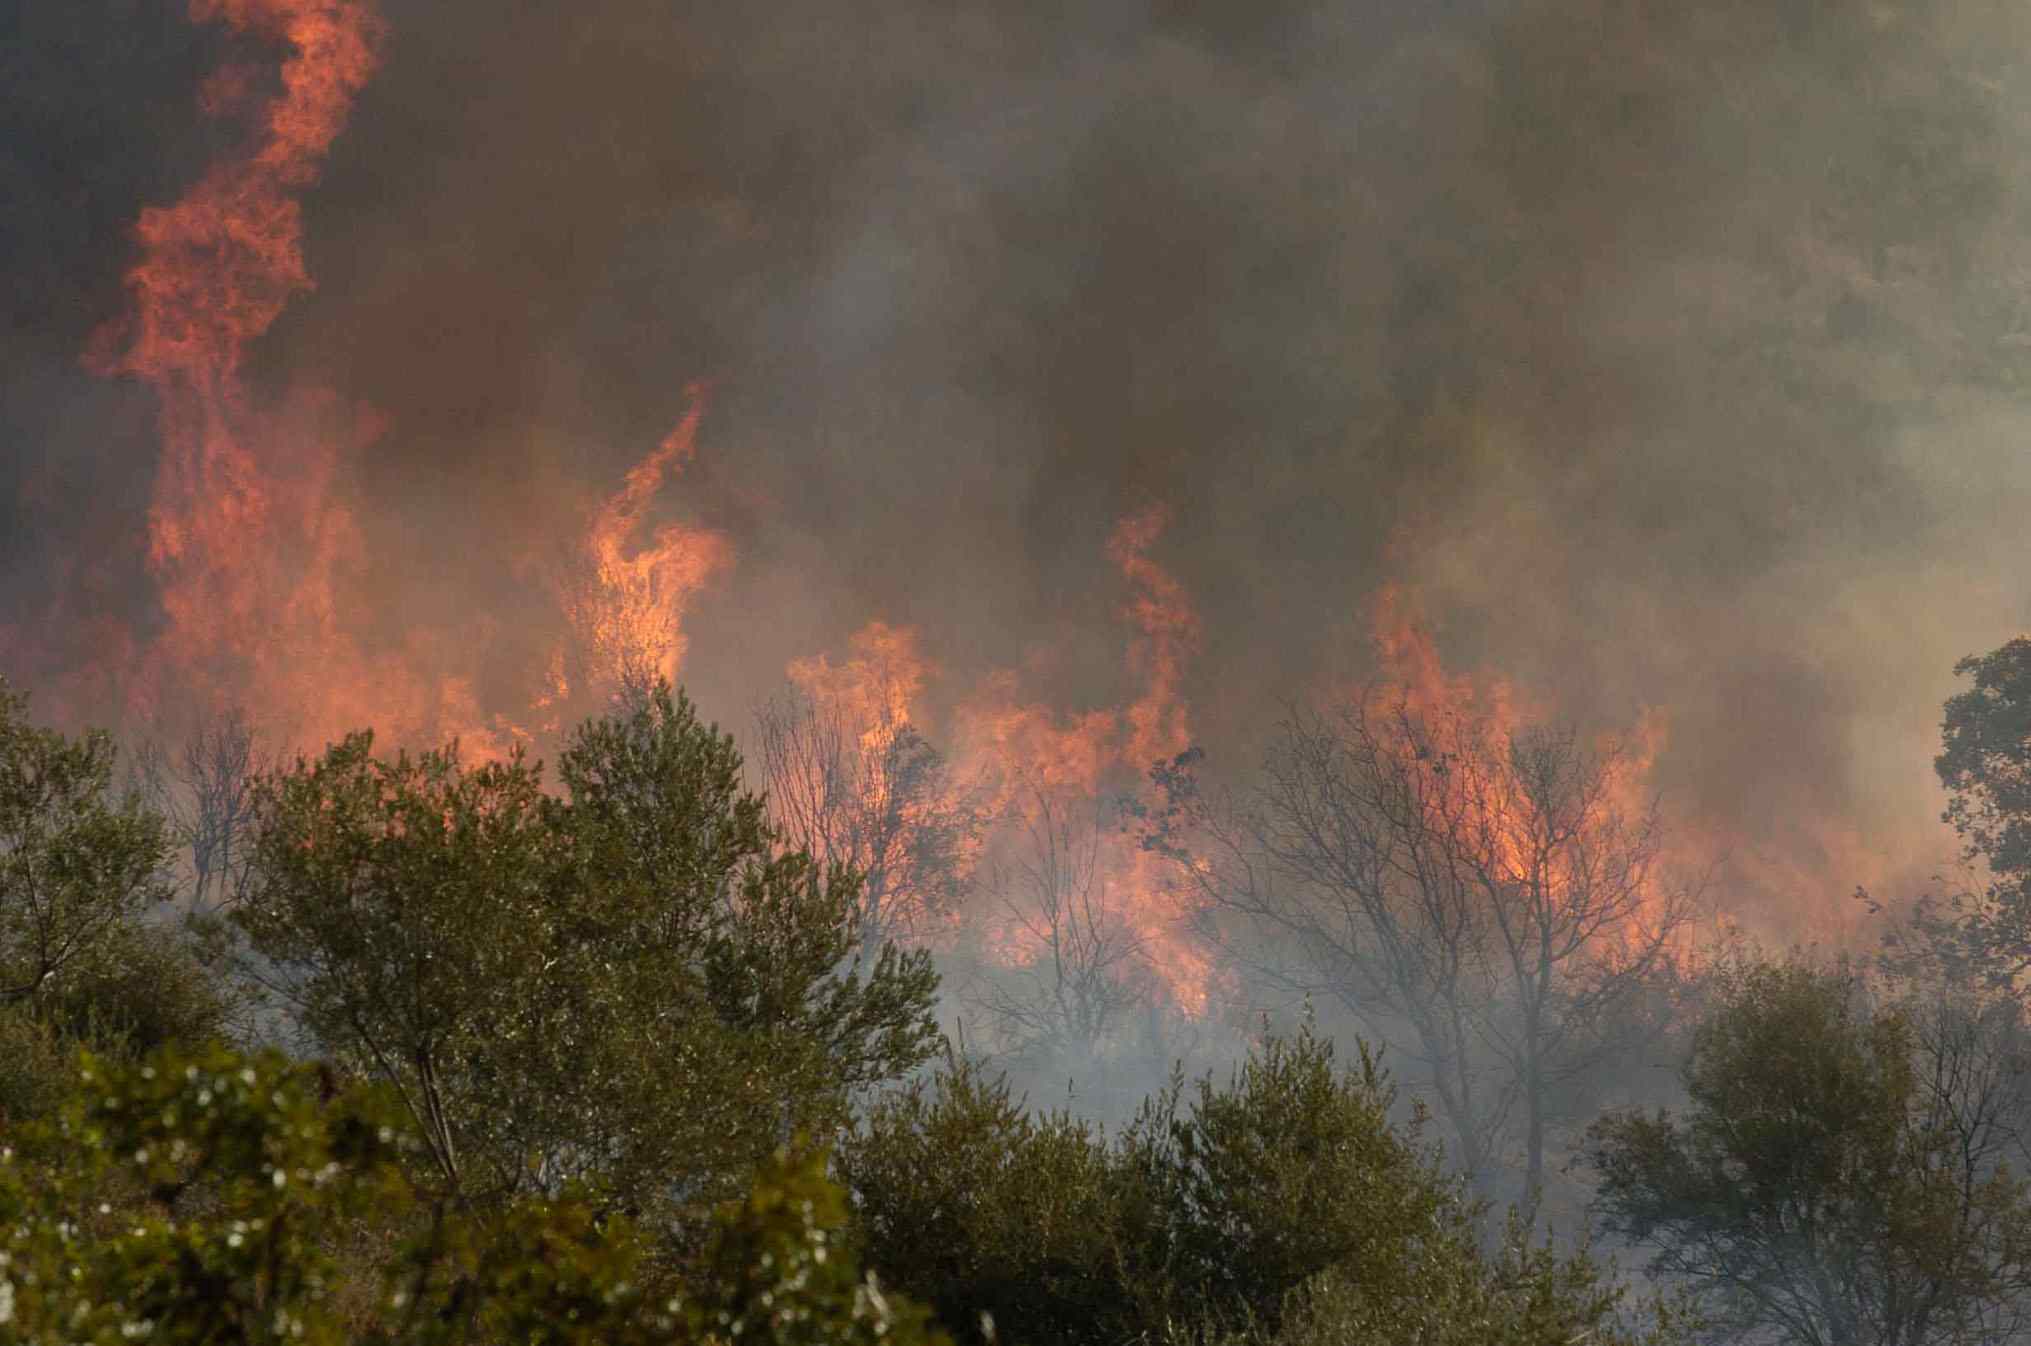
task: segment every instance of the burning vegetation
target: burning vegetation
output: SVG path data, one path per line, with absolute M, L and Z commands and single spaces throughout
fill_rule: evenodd
M 1991 538 L 2024 504 L 2021 15 L 1950 5 L 1638 5 L 1607 14 L 1584 0 L 1391 15 L 1278 0 L 1076 16 L 895 0 L 848 24 L 822 5 L 768 16 L 632 3 L 386 14 L 373 0 L 191 0 L 181 159 L 203 162 L 126 204 L 124 300 L 117 263 L 58 361 L 78 403 L 127 398 L 100 465 L 134 489 L 79 490 L 72 468 L 0 475 L 17 515 L 76 542 L 0 541 L 0 1114 L 33 1162 L 0 1170 L 0 1319 L 102 1340 L 2017 1341 L 2030 1303 L 2024 640 L 1954 669 L 1943 754 L 1925 771 L 1948 668 L 2024 618 Z M 1571 1235 L 1597 1217 L 1667 1295 L 1641 1308 Z M 67 1156 L 64 1127 L 88 1126 L 133 1157 Z

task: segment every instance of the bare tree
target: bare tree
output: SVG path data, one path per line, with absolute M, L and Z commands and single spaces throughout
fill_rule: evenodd
M 858 916 L 861 958 L 870 965 L 884 943 L 922 938 L 955 913 L 970 884 L 974 859 L 986 820 L 977 789 L 958 777 L 942 754 L 908 721 L 881 714 L 870 724 L 845 707 L 792 686 L 758 708 L 756 741 L 763 778 L 773 816 L 789 847 L 805 851 L 822 864 L 843 866 L 862 876 Z
M 2022 1341 L 2031 1335 L 2031 1260 L 2023 1257 L 2024 1235 L 2031 1232 L 2021 1181 L 2015 1209 L 1983 1199 L 2008 1174 L 2024 1172 L 2031 1155 L 2031 1029 L 2021 999 L 1943 983 L 1906 992 L 1904 1012 L 1914 1031 L 1920 1062 L 1916 1122 L 1921 1134 L 1936 1138 L 1938 1164 L 1951 1194 L 1951 1245 L 1964 1256 L 1958 1284 L 1926 1286 L 1941 1303 L 1930 1304 L 1925 1318 L 1947 1329 L 1942 1339 L 1976 1342 Z
M 249 880 L 253 788 L 260 775 L 280 764 L 261 750 L 259 734 L 241 707 L 199 718 L 174 754 L 155 739 L 143 742 L 134 752 L 129 781 L 168 822 L 170 834 L 189 862 L 188 894 L 191 911 L 200 914 L 212 913 L 245 897 Z
M 1626 801 L 1630 759 L 1619 745 L 1589 746 L 1570 730 L 1507 730 L 1486 718 L 1369 695 L 1324 712 L 1293 710 L 1252 789 L 1217 800 L 1199 793 L 1187 765 L 1157 772 L 1172 801 L 1150 836 L 1212 900 L 1268 932 L 1277 955 L 1258 966 L 1289 989 L 1335 1001 L 1418 1070 L 1416 1080 L 1457 1137 L 1459 1161 L 1482 1190 L 1491 1193 L 1507 1146 L 1520 1138 L 1524 1161 L 1523 1209 L 1532 1215 L 1543 1191 L 1547 1134 L 1559 1091 L 1621 1045 L 1653 978 L 1666 971 L 1692 910 L 1690 891 L 1658 873 L 1662 834 L 1656 804 Z
M 1102 802 L 1083 805 L 1055 799 L 1044 789 L 1034 787 L 1014 829 L 1014 853 L 991 864 L 986 886 L 1001 901 L 1011 942 L 1020 948 L 1023 961 L 988 978 L 966 998 L 986 1016 L 1003 1048 L 1019 1057 L 1090 1060 L 1105 1041 L 1155 1006 L 1143 940 L 1126 918 L 1101 864 L 1103 834 L 1111 832 Z
M 271 765 L 259 751 L 257 734 L 242 711 L 235 709 L 198 725 L 185 745 L 178 775 L 191 800 L 187 838 L 193 866 L 193 903 L 201 911 L 240 902 L 248 890 L 252 847 L 253 787 L 259 775 Z

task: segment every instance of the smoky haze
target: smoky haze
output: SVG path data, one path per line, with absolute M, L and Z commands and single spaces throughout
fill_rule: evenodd
M 1780 936 L 1839 934 L 1854 884 L 1915 885 L 1944 851 L 1929 763 L 1953 661 L 2016 633 L 2028 599 L 2019 542 L 2031 486 L 2019 389 L 2031 350 L 2027 13 L 2010 3 L 1250 3 L 387 3 L 383 57 L 303 205 L 314 284 L 248 352 L 247 384 L 275 403 L 316 389 L 373 420 L 340 464 L 362 551 L 342 619 L 367 647 L 428 650 L 495 712 L 526 706 L 559 621 L 545 567 L 709 381 L 695 460 L 658 498 L 666 517 L 725 534 L 733 555 L 687 612 L 683 679 L 711 714 L 736 727 L 793 659 L 839 649 L 870 619 L 915 628 L 938 671 L 932 704 L 1002 668 L 1066 712 L 1124 701 L 1122 590 L 1104 550 L 1117 520 L 1154 502 L 1170 512 L 1155 553 L 1204 620 L 1184 691 L 1213 764 L 1245 770 L 1281 703 L 1363 673 L 1368 605 L 1387 583 L 1415 595 L 1454 665 L 1498 673 L 1569 716 L 1619 726 L 1655 706 L 1669 728 L 1656 776 L 1669 810 L 1728 852 L 1721 902 Z M 274 50 L 149 3 L 14 4 L 4 19 L 0 333 L 0 669 L 75 718 L 111 714 L 122 668 L 162 624 L 143 538 L 159 452 L 152 390 L 80 363 L 95 330 L 121 314 L 139 210 L 171 201 L 244 134 L 197 109 L 206 76 L 237 63 L 265 94 Z

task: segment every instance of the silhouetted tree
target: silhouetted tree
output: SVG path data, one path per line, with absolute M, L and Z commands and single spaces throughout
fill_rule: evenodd
M 1127 919 L 1123 898 L 1101 866 L 1103 837 L 1112 833 L 1104 802 L 1077 803 L 1035 788 L 1010 825 L 1010 853 L 990 863 L 985 889 L 1000 900 L 1007 937 L 1020 948 L 1020 962 L 991 972 L 964 998 L 985 1015 L 998 1047 L 1021 1058 L 1091 1066 L 1103 1043 L 1153 1008 L 1154 991 L 1142 939 Z
M 807 853 L 820 864 L 842 866 L 860 876 L 855 915 L 862 959 L 871 963 L 884 943 L 922 937 L 953 917 L 966 892 L 985 817 L 941 753 L 910 723 L 883 714 L 868 724 L 800 688 L 791 687 L 756 710 L 758 761 L 774 821 L 788 846 Z
M 1945 701 L 1941 750 L 1934 767 L 1950 798 L 1944 815 L 1963 842 L 1963 859 L 1977 875 L 1986 870 L 1987 882 L 1977 878 L 1964 891 L 1919 902 L 1912 933 L 1925 957 L 1943 959 L 1961 975 L 1978 977 L 1995 986 L 2012 986 L 2031 966 L 2031 639 L 2017 638 L 1984 656 L 1963 658 L 1954 668 L 1973 685 Z
M 1283 725 L 1258 782 L 1238 794 L 1214 797 L 1201 790 L 1189 760 L 1156 770 L 1166 803 L 1153 813 L 1147 843 L 1179 860 L 1178 873 L 1218 906 L 1247 918 L 1272 937 L 1281 956 L 1260 970 L 1297 992 L 1331 998 L 1419 1071 L 1413 1080 L 1454 1131 L 1462 1164 L 1484 1192 L 1494 1195 L 1508 1137 L 1521 1130 L 1524 1210 L 1531 1213 L 1543 1189 L 1548 1132 L 1563 1090 L 1648 1028 L 1652 981 L 1670 970 L 1677 938 L 1691 915 L 1691 893 L 1659 872 L 1663 830 L 1654 800 L 1625 799 L 1628 757 L 1620 745 L 1588 746 L 1573 731 L 1533 728 L 1512 733 L 1483 718 L 1368 695 L 1326 712 L 1296 710 Z

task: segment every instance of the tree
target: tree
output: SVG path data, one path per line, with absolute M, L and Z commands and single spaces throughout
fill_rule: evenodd
M 978 1339 L 985 1314 L 999 1337 L 1041 1346 L 1094 1340 L 1120 1328 L 1119 1340 L 1133 1335 L 1133 1319 L 1117 1251 L 1118 1186 L 1106 1145 L 1090 1123 L 1062 1112 L 1033 1116 L 1011 1092 L 1006 1079 L 956 1057 L 938 1074 L 879 1097 L 839 1147 L 840 1172 L 855 1200 L 857 1234 L 871 1270 L 931 1307 L 947 1327 L 967 1339 Z
M 131 792 L 119 800 L 112 797 L 116 751 L 108 735 L 95 732 L 76 739 L 26 723 L 26 701 L 0 681 L 0 1004 L 22 1004 L 41 996 L 68 971 L 89 961 L 97 950 L 171 893 L 165 875 L 170 845 L 164 821 Z
M 1214 1316 L 1278 1326 L 1290 1294 L 1323 1273 L 1338 1272 L 1375 1304 L 1416 1293 L 1414 1252 L 1427 1243 L 1466 1238 L 1470 1203 L 1417 1143 L 1390 1124 L 1394 1091 L 1365 1045 L 1352 1068 L 1340 1069 L 1332 1045 L 1305 1025 L 1293 1038 L 1270 1037 L 1249 1053 L 1222 1088 L 1203 1076 L 1188 1095 L 1178 1082 L 1156 1096 L 1122 1138 L 1123 1156 L 1141 1191 L 1154 1194 L 1159 1220 L 1154 1240 L 1142 1232 L 1142 1259 L 1163 1266 L 1170 1283 L 1154 1304 L 1169 1316 Z
M 942 753 L 880 696 L 871 720 L 833 699 L 794 685 L 756 710 L 758 758 L 775 822 L 787 843 L 822 864 L 838 864 L 861 876 L 855 913 L 862 957 L 871 963 L 885 942 L 922 938 L 955 914 L 968 889 L 972 860 L 985 820 Z
M 911 1069 L 931 1050 L 936 979 L 927 956 L 884 948 L 872 966 L 840 972 L 858 937 L 852 919 L 857 877 L 782 848 L 758 796 L 742 791 L 736 747 L 665 686 L 578 731 L 559 761 L 560 798 L 544 793 L 540 771 L 521 758 L 468 769 L 453 749 L 383 760 L 363 733 L 259 785 L 255 889 L 231 914 L 253 955 L 246 965 L 284 995 L 319 1048 L 391 1084 L 416 1122 L 441 1180 L 467 1200 L 583 1180 L 623 1203 L 678 1210 L 721 1195 L 800 1129 L 822 1134 L 840 1124 L 853 1091 Z
M 1683 1115 L 1610 1112 L 1589 1129 L 1586 1157 L 1600 1178 L 1598 1207 L 1609 1229 L 1654 1249 L 1653 1271 L 1684 1279 L 1720 1331 L 1817 1346 L 1892 1346 L 2008 1340 L 2031 1325 L 2023 1295 L 2031 1288 L 2031 1189 L 2005 1163 L 2021 1132 L 2023 1029 L 2015 1003 L 1953 996 L 1874 1004 L 1863 980 L 1847 969 L 1763 961 L 1734 973 L 1697 1029 L 1683 1077 L 1687 1100 Z
M 232 708 L 215 716 L 200 717 L 173 758 L 155 740 L 144 743 L 137 752 L 137 768 L 144 793 L 169 823 L 173 839 L 188 851 L 191 909 L 195 914 L 210 914 L 244 898 L 250 878 L 253 787 L 258 777 L 282 763 L 269 761 L 260 746 L 259 736 L 243 710 Z
M 1631 759 L 1619 743 L 1586 744 L 1571 729 L 1508 729 L 1484 716 L 1372 693 L 1323 712 L 1295 710 L 1282 727 L 1258 784 L 1236 796 L 1214 798 L 1200 788 L 1190 759 L 1162 765 L 1153 774 L 1167 801 L 1152 817 L 1146 844 L 1172 855 L 1212 902 L 1257 924 L 1282 955 L 1259 968 L 1295 992 L 1331 998 L 1420 1072 L 1417 1080 L 1455 1134 L 1461 1163 L 1484 1194 L 1494 1195 L 1504 1145 L 1521 1113 L 1524 1210 L 1531 1215 L 1543 1191 L 1549 1128 L 1559 1116 L 1562 1092 L 1619 1050 L 1649 1017 L 1629 1014 L 1671 968 L 1675 941 L 1691 914 L 1691 893 L 1658 873 L 1664 833 L 1656 802 L 1627 799 Z
M 168 876 L 173 832 L 140 791 L 130 787 L 115 798 L 116 752 L 108 736 L 95 732 L 76 739 L 26 723 L 24 700 L 0 684 L 0 1116 L 12 1124 L 50 1112 L 65 1091 L 72 1053 L 80 1043 L 114 1056 L 135 1056 L 169 1041 L 202 1042 L 224 1034 L 236 1004 L 202 965 L 180 928 L 148 918 L 174 891 Z
M 1020 809 L 1013 854 L 991 865 L 986 887 L 1001 899 L 1011 936 L 1021 944 L 1028 961 L 992 973 L 966 999 L 987 1016 L 998 1044 L 1019 1058 L 1093 1063 L 1101 1046 L 1134 1016 L 1156 1009 L 1143 942 L 1128 920 L 1101 864 L 1102 836 L 1108 829 L 1104 803 L 1095 802 L 1091 813 L 1038 788 L 1028 808 Z
M 1950 798 L 1944 817 L 1964 842 L 1964 860 L 1987 868 L 1992 880 L 1982 891 L 1961 895 L 1944 912 L 1934 903 L 1920 907 L 1919 930 L 1940 950 L 1963 960 L 1995 985 L 2011 984 L 2031 967 L 2031 639 L 2017 638 L 1986 655 L 1965 657 L 1955 665 L 1955 674 L 1972 678 L 1972 686 L 1945 701 L 1941 750 L 1934 767 Z

